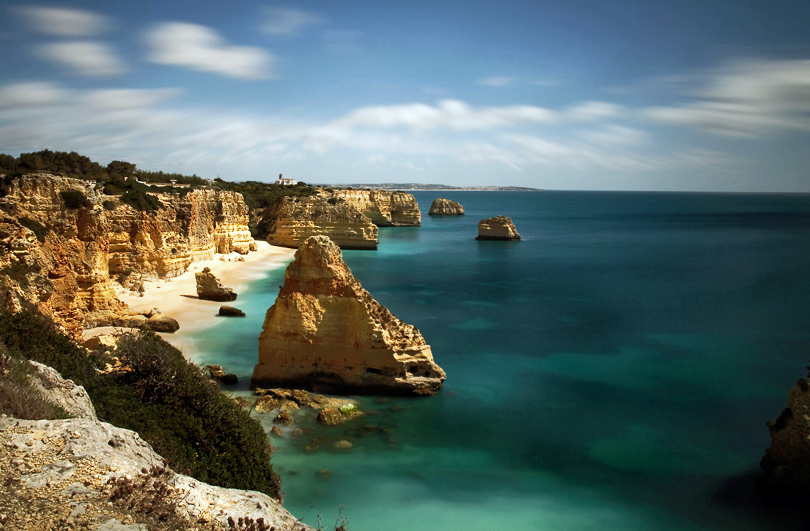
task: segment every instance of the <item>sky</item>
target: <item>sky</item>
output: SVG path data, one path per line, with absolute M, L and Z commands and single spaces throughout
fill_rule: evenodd
M 385 183 L 522 186 L 545 189 L 770 192 L 810 192 L 810 3 L 806 0 L 759 1 L 749 0 L 513 0 L 305 1 L 290 3 L 226 0 L 117 0 L 44 3 L 0 0 L 0 152 L 12 155 L 44 149 L 77 152 L 105 165 L 113 159 L 133 162 L 143 169 L 238 181 L 274 181 L 278 175 L 316 184 Z

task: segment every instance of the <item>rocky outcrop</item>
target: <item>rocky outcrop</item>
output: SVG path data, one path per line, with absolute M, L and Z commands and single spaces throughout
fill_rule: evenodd
M 184 272 L 193 261 L 213 258 L 216 251 L 246 253 L 255 247 L 248 229 L 248 209 L 240 194 L 212 189 L 195 190 L 183 195 L 154 192 L 162 207 L 152 212 L 140 211 L 120 202 L 118 197 L 103 195 L 101 185 L 81 180 L 42 174 L 20 176 L 3 186 L 4 197 L 0 198 L 0 302 L 4 309 L 17 311 L 24 305 L 30 305 L 51 316 L 75 336 L 79 336 L 84 323 L 102 322 L 120 314 L 127 307 L 115 295 L 116 283 L 135 276 L 146 278 L 172 277 Z
M 458 202 L 442 198 L 437 198 L 432 202 L 428 215 L 464 215 L 464 207 Z
M 358 190 L 338 189 L 331 192 L 328 197 L 345 200 L 379 227 L 400 226 L 421 226 L 421 215 L 418 204 L 413 195 L 398 191 L 394 192 L 377 190 Z
M 46 401 L 61 408 L 73 417 L 97 420 L 95 409 L 84 387 L 76 385 L 72 380 L 66 380 L 54 369 L 46 365 L 33 361 L 29 361 L 33 370 L 30 382 L 33 388 L 37 390 Z
M 215 487 L 159 466 L 164 461 L 137 433 L 91 419 L 45 420 L 21 420 L 5 416 L 0 419 L 0 480 L 12 496 L 7 500 L 13 510 L 5 513 L 4 529 L 94 529 L 101 523 L 113 524 L 158 521 L 158 517 L 183 524 L 180 529 L 229 529 L 228 516 L 235 521 L 241 518 L 263 519 L 266 525 L 281 529 L 313 530 L 300 523 L 282 507 L 278 501 L 258 492 Z
M 246 315 L 243 311 L 237 308 L 225 305 L 220 306 L 218 314 L 219 316 L 234 317 L 245 317 Z
M 211 271 L 209 267 L 206 267 L 200 272 L 195 273 L 196 287 L 196 291 L 199 298 L 204 300 L 219 301 L 231 301 L 236 300 L 237 294 L 230 288 L 223 286 L 220 281 Z
M 478 235 L 475 240 L 508 240 L 513 241 L 521 239 L 511 219 L 505 216 L 501 215 L 481 220 L 478 224 Z
M 767 491 L 775 493 L 785 492 L 810 496 L 810 373 L 808 377 L 800 379 L 789 392 L 788 405 L 777 419 L 767 423 L 771 438 L 771 443 L 760 463 L 765 473 L 760 483 Z
M 315 236 L 307 239 L 296 252 L 295 259 L 286 270 L 284 284 L 275 303 L 267 312 L 259 342 L 259 359 L 253 373 L 250 387 L 309 387 L 316 389 L 387 394 L 432 395 L 440 389 L 446 374 L 434 361 L 431 350 L 417 329 L 399 320 L 369 294 L 353 276 L 343 261 L 340 249 L 325 236 Z
M 260 229 L 267 232 L 267 242 L 273 245 L 292 248 L 298 248 L 308 237 L 321 234 L 327 236 L 343 249 L 377 250 L 378 241 L 378 229 L 370 220 L 344 199 L 315 196 L 313 197 L 283 197 L 268 207 L 262 215 Z

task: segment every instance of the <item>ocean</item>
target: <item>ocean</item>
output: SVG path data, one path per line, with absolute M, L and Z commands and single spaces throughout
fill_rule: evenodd
M 394 314 L 419 329 L 448 377 L 442 392 L 430 398 L 352 397 L 366 415 L 344 426 L 326 428 L 314 422 L 314 413 L 302 410 L 297 421 L 304 435 L 271 436 L 288 509 L 305 523 L 327 529 L 345 517 L 349 531 L 448 530 L 791 530 L 808 525 L 795 514 L 758 508 L 751 494 L 759 462 L 770 441 L 765 422 L 777 418 L 796 379 L 806 376 L 810 344 L 810 195 L 566 192 L 414 192 L 423 214 L 420 228 L 381 228 L 379 251 L 343 251 L 346 262 L 365 288 Z M 193 348 L 197 363 L 218 363 L 241 377 L 237 393 L 246 395 L 265 311 L 272 305 L 283 281 L 283 269 L 274 269 L 240 295 L 237 304 L 249 317 L 225 320 L 195 337 Z M 511 216 L 523 240 L 517 242 L 475 241 L 478 220 L 496 215 Z M 426 214 L 436 196 L 459 201 L 467 209 L 464 217 L 433 217 Z M 333 449 L 337 440 L 351 441 L 351 451 Z M 269 431 L 271 415 L 259 415 Z

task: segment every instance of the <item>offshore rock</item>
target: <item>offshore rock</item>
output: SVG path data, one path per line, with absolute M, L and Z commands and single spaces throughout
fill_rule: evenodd
M 211 272 L 209 267 L 205 267 L 202 272 L 195 273 L 196 287 L 197 294 L 200 299 L 215 301 L 231 301 L 236 300 L 237 294 L 230 288 L 222 286 L 220 280 Z
M 421 215 L 418 204 L 413 195 L 398 191 L 394 192 L 378 190 L 357 190 L 337 189 L 332 192 L 330 197 L 345 200 L 379 227 L 400 226 L 421 226 Z
M 501 215 L 481 220 L 478 224 L 478 235 L 475 240 L 502 240 L 515 241 L 521 239 L 511 219 L 505 216 Z
M 769 493 L 790 494 L 810 496 L 810 372 L 807 377 L 800 379 L 789 392 L 788 405 L 777 419 L 767 423 L 771 438 L 771 443 L 760 463 L 765 473 L 759 484 Z
M 437 198 L 432 202 L 428 215 L 464 215 L 464 207 L 458 202 L 442 198 Z
M 355 392 L 409 395 L 430 395 L 439 391 L 446 376 L 443 370 L 434 362 L 431 350 L 417 329 L 399 320 L 369 294 L 353 276 L 343 261 L 340 248 L 325 236 L 312 236 L 303 243 L 285 272 L 285 282 L 275 303 L 267 312 L 259 342 L 259 359 L 253 373 L 250 387 L 305 387 Z
M 263 213 L 260 228 L 267 231 L 267 242 L 273 245 L 292 248 L 298 248 L 308 237 L 321 234 L 326 235 L 342 249 L 376 250 L 378 243 L 378 228 L 351 204 L 344 199 L 315 196 L 313 197 L 283 197 L 268 207 Z
M 218 314 L 219 316 L 238 317 L 245 317 L 246 315 L 243 311 L 237 308 L 225 305 L 220 306 Z

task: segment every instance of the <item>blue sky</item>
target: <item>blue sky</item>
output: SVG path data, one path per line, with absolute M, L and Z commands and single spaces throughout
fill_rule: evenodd
M 810 192 L 810 2 L 593 0 L 539 1 L 311 1 L 288 4 L 227 0 L 113 0 L 46 3 L 4 2 L 0 6 L 0 151 L 11 155 L 43 149 L 76 151 L 104 164 L 115 159 L 131 161 L 141 168 L 236 180 L 273 180 L 279 174 L 312 183 L 426 182 L 456 185 L 515 185 L 550 189 Z

